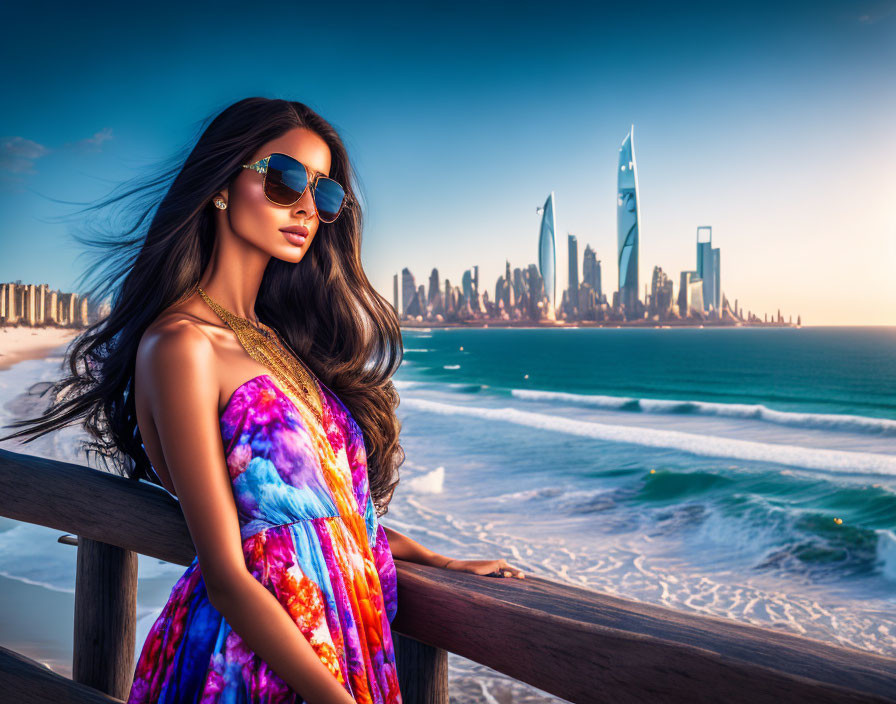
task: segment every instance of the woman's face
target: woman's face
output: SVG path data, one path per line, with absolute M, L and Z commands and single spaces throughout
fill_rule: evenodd
M 291 206 L 279 206 L 268 200 L 263 191 L 264 175 L 252 169 L 242 169 L 229 189 L 221 192 L 228 207 L 217 215 L 226 218 L 232 232 L 272 256 L 285 261 L 298 262 L 303 258 L 316 234 L 320 221 L 311 194 L 311 189 L 307 188 L 299 200 Z M 246 163 L 250 164 L 275 152 L 282 153 L 293 157 L 305 165 L 312 179 L 317 171 L 328 177 L 331 164 L 330 150 L 323 138 L 307 128 L 300 127 L 293 129 L 262 146 Z M 281 229 L 295 226 L 308 228 L 306 238 L 299 243 L 291 242 Z

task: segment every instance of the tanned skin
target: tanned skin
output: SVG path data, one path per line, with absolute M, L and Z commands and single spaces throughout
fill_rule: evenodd
M 355 701 L 324 664 L 278 600 L 248 570 L 244 557 L 236 507 L 221 441 L 220 417 L 233 393 L 249 380 L 271 371 L 248 356 L 231 330 L 195 292 L 187 301 L 162 312 L 143 334 L 136 354 L 135 397 L 139 430 L 148 456 L 164 487 L 178 499 L 194 544 L 210 602 L 253 652 L 310 704 L 351 704 Z M 230 311 L 257 324 L 253 308 L 263 274 L 271 257 L 298 264 L 312 244 L 320 223 L 309 188 L 294 206 L 275 206 L 263 194 L 263 175 L 244 168 L 231 187 L 214 195 L 228 204 L 225 210 L 216 209 L 216 237 L 211 259 L 198 284 L 210 297 Z M 483 575 L 500 570 L 502 576 L 524 577 L 522 571 L 501 560 L 453 560 L 432 551 L 400 533 L 384 526 L 393 558 Z M 327 144 L 314 132 L 300 126 L 263 145 L 246 163 L 251 163 L 274 152 L 286 153 L 304 163 L 310 171 L 328 175 L 332 160 Z M 289 242 L 278 229 L 292 225 L 307 226 L 309 234 L 301 247 Z

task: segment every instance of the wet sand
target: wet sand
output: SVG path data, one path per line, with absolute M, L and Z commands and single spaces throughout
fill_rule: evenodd
M 56 348 L 68 343 L 83 332 L 83 328 L 36 327 L 21 326 L 0 326 L 0 370 L 8 369 L 19 362 L 30 359 L 37 359 L 45 356 Z

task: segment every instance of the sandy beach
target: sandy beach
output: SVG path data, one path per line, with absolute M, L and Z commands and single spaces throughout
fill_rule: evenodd
M 19 326 L 2 326 L 0 330 L 0 370 L 8 369 L 19 362 L 30 359 L 37 359 L 43 357 L 56 348 L 69 342 L 83 332 L 82 328 L 37 327 Z

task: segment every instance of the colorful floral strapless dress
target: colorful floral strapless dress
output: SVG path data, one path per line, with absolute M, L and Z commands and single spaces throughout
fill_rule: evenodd
M 278 599 L 323 662 L 358 703 L 401 703 L 390 625 L 397 609 L 395 568 L 383 526 L 379 524 L 369 490 L 365 447 L 361 430 L 341 401 L 323 384 L 323 428 L 303 402 L 296 403 L 276 382 L 272 375 L 264 374 L 247 381 L 235 391 L 220 418 L 224 449 L 240 523 L 243 553 L 250 573 Z M 196 557 L 173 587 L 169 598 L 143 644 L 128 703 L 303 703 L 302 699 L 245 644 L 210 603 Z

